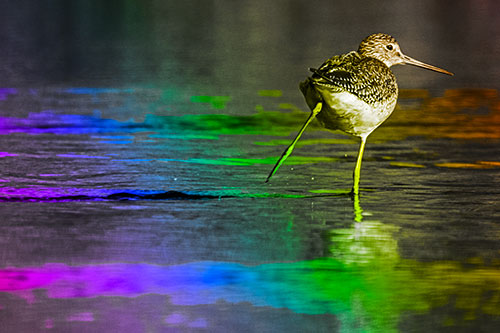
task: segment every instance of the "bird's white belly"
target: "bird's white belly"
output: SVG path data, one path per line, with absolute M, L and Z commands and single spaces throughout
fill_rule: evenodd
M 394 109 L 395 103 L 376 103 L 371 105 L 361 100 L 355 95 L 348 92 L 341 92 L 335 93 L 327 92 L 323 94 L 319 91 L 324 101 L 322 110 L 317 116 L 320 122 L 327 128 L 333 130 L 340 130 L 352 135 L 359 136 L 367 136 L 383 122 L 387 119 Z

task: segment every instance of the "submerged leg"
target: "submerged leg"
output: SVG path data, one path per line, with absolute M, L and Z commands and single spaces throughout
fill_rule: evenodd
M 312 121 L 321 110 L 322 106 L 322 102 L 318 102 L 306 121 L 295 138 L 289 146 L 284 152 L 278 161 L 275 165 L 273 169 L 268 176 L 266 180 L 266 182 L 268 182 L 272 176 L 276 173 L 278 169 L 286 159 L 291 153 L 293 150 L 295 145 L 300 138 L 302 134 L 311 121 Z
M 359 185 L 360 177 L 361 165 L 365 146 L 367 137 L 363 136 L 362 138 L 361 136 L 361 142 L 358 154 L 353 176 L 353 183 L 352 194 L 357 195 L 359 194 Z
M 354 194 L 353 200 L 354 216 L 354 221 L 357 222 L 362 222 L 363 218 L 363 214 L 362 216 L 363 211 L 361 207 L 360 202 L 359 194 Z

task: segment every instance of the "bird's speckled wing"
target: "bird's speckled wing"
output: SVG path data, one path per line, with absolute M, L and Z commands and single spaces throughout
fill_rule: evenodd
M 347 54 L 333 57 L 329 59 L 318 69 L 310 69 L 314 73 L 311 78 L 314 84 L 322 87 L 333 93 L 345 91 L 353 94 L 370 105 L 379 102 L 386 102 L 397 97 L 397 85 L 395 77 L 388 67 L 382 62 L 374 58 L 368 57 L 362 57 L 354 51 Z

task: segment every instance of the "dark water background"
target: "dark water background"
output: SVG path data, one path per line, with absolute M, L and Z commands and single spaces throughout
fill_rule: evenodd
M 0 3 L 0 76 L 3 81 L 0 96 L 0 332 L 38 331 L 179 332 L 190 331 L 317 332 L 369 332 L 498 331 L 500 324 L 500 99 L 498 92 L 500 73 L 500 7 L 495 1 L 280 1 L 65 1 Z M 332 55 L 356 49 L 360 40 L 375 31 L 395 35 L 406 54 L 456 73 L 450 77 L 407 66 L 394 68 L 402 92 L 394 115 L 369 138 L 361 178 L 362 192 L 358 202 L 348 195 L 358 142 L 346 135 L 324 131 L 314 122 L 288 161 L 267 185 L 263 180 L 307 116 L 305 103 L 297 87 L 308 71 Z

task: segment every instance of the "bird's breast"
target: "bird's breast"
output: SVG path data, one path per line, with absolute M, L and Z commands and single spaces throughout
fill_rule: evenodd
M 333 92 L 316 85 L 316 89 L 323 101 L 323 106 L 321 111 L 317 116 L 318 120 L 322 123 L 325 128 L 332 130 L 339 130 L 355 136 L 367 136 L 389 117 L 394 109 L 397 99 L 381 101 L 369 104 L 350 92 L 343 91 L 341 92 Z

